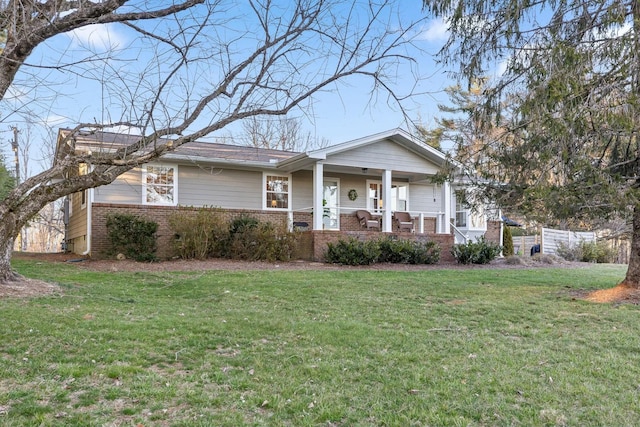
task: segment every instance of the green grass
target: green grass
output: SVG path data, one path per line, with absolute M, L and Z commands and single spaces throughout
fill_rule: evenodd
M 15 267 L 26 276 L 60 283 L 64 294 L 26 300 L 0 299 L 0 425 L 7 426 L 136 426 L 351 426 L 640 425 L 640 309 L 632 305 L 591 304 L 572 297 L 575 290 L 610 287 L 624 278 L 623 266 L 595 266 L 583 269 L 382 271 L 347 269 L 340 271 L 265 271 L 145 273 L 101 273 L 84 270 L 81 265 L 51 264 L 16 260 Z

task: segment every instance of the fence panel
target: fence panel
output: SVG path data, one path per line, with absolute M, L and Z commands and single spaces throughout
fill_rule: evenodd
M 542 253 L 552 255 L 556 255 L 556 252 L 560 244 L 564 244 L 565 246 L 572 247 L 578 244 L 582 241 L 589 242 L 596 242 L 596 237 L 595 232 L 576 232 L 565 230 L 559 230 L 544 228 L 542 228 Z
M 536 244 L 540 243 L 540 235 L 528 235 L 526 236 L 513 236 L 514 250 L 514 254 L 525 255 L 529 255 L 532 246 Z

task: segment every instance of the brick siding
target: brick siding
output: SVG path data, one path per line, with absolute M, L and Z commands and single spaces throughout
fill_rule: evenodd
M 157 240 L 158 244 L 157 256 L 161 259 L 168 259 L 175 256 L 174 245 L 175 237 L 169 226 L 169 219 L 172 215 L 182 212 L 186 213 L 191 212 L 199 208 L 172 206 L 157 206 L 118 204 L 94 203 L 92 207 L 92 229 L 91 256 L 97 259 L 103 259 L 108 257 L 109 242 L 107 236 L 106 219 L 109 214 L 132 214 L 158 223 Z M 379 231 L 364 231 L 353 214 L 342 214 L 340 220 L 341 231 L 303 231 L 299 233 L 295 258 L 318 261 L 323 261 L 327 243 L 350 237 L 364 240 L 377 239 L 382 235 Z M 441 247 L 441 260 L 445 262 L 455 261 L 449 252 L 454 244 L 454 238 L 452 234 L 445 235 L 432 233 L 435 229 L 435 218 L 425 218 L 425 234 L 404 233 L 384 233 L 387 235 L 410 239 L 436 241 Z M 262 222 L 271 222 L 275 224 L 287 224 L 287 212 L 252 210 L 220 210 L 224 219 L 230 221 L 243 214 L 252 216 Z M 313 217 L 308 213 L 294 213 L 293 222 L 306 222 L 311 230 Z

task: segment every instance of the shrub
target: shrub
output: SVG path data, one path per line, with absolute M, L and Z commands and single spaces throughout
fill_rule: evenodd
M 380 255 L 377 260 L 378 262 L 399 263 L 409 263 L 414 249 L 411 241 L 404 239 L 394 239 L 388 237 L 377 240 L 380 250 Z
M 283 226 L 279 227 L 269 222 L 260 222 L 253 218 L 243 217 L 231 222 L 230 229 L 229 240 L 226 249 L 226 256 L 233 259 L 238 259 L 255 261 L 259 260 L 270 261 L 286 261 L 290 259 L 295 247 L 295 234 L 289 231 Z
M 220 210 L 211 208 L 204 208 L 196 210 L 192 213 L 178 212 L 172 214 L 168 219 L 169 225 L 176 237 L 175 244 L 175 248 L 178 256 L 184 259 L 205 259 L 210 256 L 216 256 L 220 251 L 221 242 L 228 240 L 229 229 L 228 222 L 225 221 Z
M 425 242 L 421 242 L 404 239 L 398 239 L 384 238 L 378 241 L 381 253 L 377 262 L 401 263 L 410 264 L 434 264 L 438 262 L 440 258 L 440 246 L 435 242 L 431 241 Z
M 559 244 L 556 250 L 557 255 L 568 261 L 594 262 L 597 263 L 609 263 L 615 261 L 615 250 L 604 242 L 592 242 L 580 241 L 580 243 L 572 246 L 562 243 Z
M 582 258 L 582 249 L 580 245 L 573 245 L 571 246 L 563 242 L 559 242 L 556 249 L 556 254 L 560 257 L 566 260 L 571 262 L 576 261 L 580 261 Z
M 150 221 L 133 214 L 109 214 L 106 219 L 107 234 L 110 245 L 108 252 L 112 255 L 122 253 L 128 258 L 138 261 L 153 261 L 157 260 L 155 252 L 157 248 L 156 234 L 158 226 L 156 222 Z
M 474 242 L 470 241 L 464 244 L 460 244 L 454 245 L 451 251 L 452 254 L 458 263 L 465 264 L 487 264 L 497 257 L 500 253 L 502 247 L 492 242 L 487 242 L 483 235 Z
M 369 241 L 363 242 L 353 238 L 346 240 L 340 240 L 335 243 L 328 243 L 325 258 L 327 262 L 345 265 L 369 265 L 375 263 L 379 258 L 381 253 L 379 243 L 375 241 Z
M 511 227 L 505 226 L 503 229 L 503 255 L 506 257 L 514 255 L 514 247 L 512 234 Z
M 327 262 L 348 265 L 369 265 L 378 262 L 413 264 L 436 264 L 440 258 L 440 246 L 434 241 L 420 242 L 403 239 L 386 238 L 363 242 L 353 238 L 346 240 L 340 240 L 336 243 L 329 243 L 325 258 Z

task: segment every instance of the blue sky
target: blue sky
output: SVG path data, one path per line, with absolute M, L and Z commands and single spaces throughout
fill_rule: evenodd
M 20 130 L 30 126 L 34 141 L 31 150 L 33 172 L 38 172 L 37 157 L 41 157 L 37 140 L 51 138 L 43 129 L 44 124 L 54 128 L 71 127 L 80 122 L 106 121 L 121 112 L 115 106 L 118 93 L 109 93 L 108 88 L 93 79 L 120 67 L 130 71 L 142 63 L 149 52 L 140 49 L 136 33 L 123 25 L 115 24 L 88 27 L 58 36 L 38 48 L 29 59 L 30 64 L 56 65 L 71 60 L 84 60 L 83 65 L 63 72 L 50 69 L 24 67 L 11 91 L 12 99 L 5 98 L 0 107 L 2 122 L 0 137 L 2 152 L 9 158 L 10 126 L 17 126 Z M 317 95 L 305 111 L 295 111 L 293 115 L 302 118 L 307 129 L 318 138 L 324 138 L 334 144 L 398 127 L 409 128 L 399 107 L 382 96 L 369 100 L 370 84 L 358 78 L 351 78 L 336 84 L 331 90 Z M 437 114 L 437 102 L 447 102 L 442 90 L 453 83 L 447 76 L 447 71 L 438 67 L 433 58 L 447 38 L 446 26 L 440 21 L 428 21 L 421 29 L 416 41 L 417 49 L 409 52 L 417 62 L 413 68 L 402 66 L 397 71 L 397 92 L 402 95 L 412 91 L 421 94 L 404 103 L 410 117 L 429 125 Z M 420 1 L 402 2 L 403 20 L 423 15 Z M 96 60 L 92 55 L 107 52 L 113 47 L 120 51 L 120 60 Z M 233 131 L 237 131 L 238 127 L 218 132 L 214 137 L 226 136 Z M 9 113 L 16 105 L 21 107 L 19 115 Z M 136 94 L 143 96 L 145 88 L 138 86 Z M 194 79 L 204 71 L 196 69 Z M 420 80 L 417 84 L 413 75 L 418 75 Z

